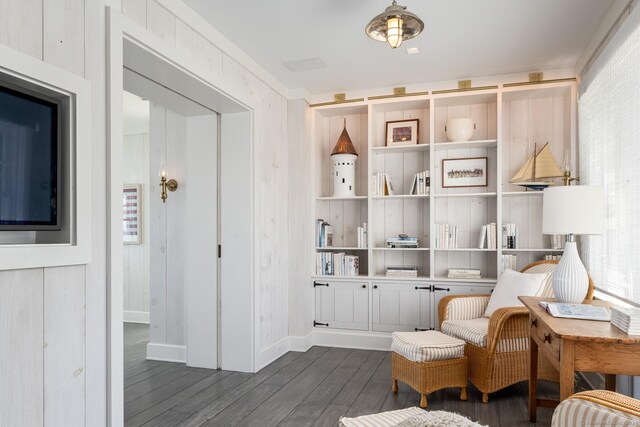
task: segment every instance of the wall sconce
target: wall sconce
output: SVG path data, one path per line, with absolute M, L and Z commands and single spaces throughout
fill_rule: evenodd
M 167 180 L 167 176 L 166 165 L 164 161 L 163 161 L 160 172 L 161 181 L 160 185 L 161 189 L 161 198 L 164 204 L 167 198 L 167 189 L 172 192 L 176 191 L 178 187 L 178 183 L 175 179 L 171 179 Z

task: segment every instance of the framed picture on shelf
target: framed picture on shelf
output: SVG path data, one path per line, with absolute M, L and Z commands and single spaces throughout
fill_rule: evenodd
M 488 157 L 478 157 L 474 158 L 442 159 L 442 188 L 471 187 L 485 187 L 488 185 L 487 176 L 488 170 L 487 166 L 488 162 Z
M 418 129 L 419 119 L 411 119 L 409 120 L 390 121 L 386 122 L 386 134 L 385 145 L 389 147 L 396 146 L 414 145 L 418 144 Z
M 124 184 L 123 189 L 122 205 L 123 207 L 123 244 L 141 244 L 141 186 L 138 184 Z

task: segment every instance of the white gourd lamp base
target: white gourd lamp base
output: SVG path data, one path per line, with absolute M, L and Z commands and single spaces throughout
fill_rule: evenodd
M 588 275 L 585 267 L 580 259 L 577 249 L 577 245 L 573 234 L 568 234 L 563 255 L 555 269 L 552 276 L 552 285 L 555 296 L 561 302 L 579 304 L 583 302 L 588 292 L 589 283 Z

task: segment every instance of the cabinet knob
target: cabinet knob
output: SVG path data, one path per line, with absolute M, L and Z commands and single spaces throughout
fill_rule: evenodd
M 366 288 L 366 284 L 365 286 L 363 283 L 362 288 Z
M 552 337 L 550 333 L 549 334 L 545 334 L 544 337 L 544 342 L 551 344 L 551 341 Z
M 537 327 L 538 323 L 538 319 L 532 319 L 531 322 L 531 326 L 533 327 Z
M 378 285 L 374 285 L 373 288 L 376 289 L 378 288 Z

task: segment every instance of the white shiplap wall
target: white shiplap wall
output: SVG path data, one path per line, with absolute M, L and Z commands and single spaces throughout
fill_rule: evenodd
M 140 202 L 141 218 L 141 244 L 126 244 L 123 249 L 124 293 L 124 320 L 140 320 L 149 316 L 149 277 L 150 267 L 149 244 L 150 221 L 149 210 L 150 175 L 149 170 L 149 133 L 124 135 L 124 158 L 123 171 L 125 184 L 137 184 L 141 186 L 141 198 Z
M 190 55 L 212 82 L 223 81 L 230 95 L 250 100 L 254 113 L 255 164 L 255 264 L 257 318 L 261 320 L 256 339 L 257 349 L 261 351 L 286 338 L 288 330 L 287 295 L 289 254 L 287 248 L 289 210 L 298 203 L 278 195 L 287 194 L 289 171 L 287 145 L 287 100 L 213 44 L 201 30 L 205 24 L 188 13 L 181 2 L 171 1 L 137 0 L 0 0 L 0 43 L 84 77 L 92 83 L 92 152 L 93 260 L 90 265 L 50 269 L 38 269 L 0 272 L 0 316 L 3 325 L 0 343 L 0 397 L 0 415 L 3 425 L 43 425 L 45 417 L 48 425 L 107 425 L 107 386 L 106 189 L 106 30 L 106 6 L 119 10 L 170 45 Z M 169 9 L 176 10 L 182 16 L 178 18 Z M 197 21 L 198 30 L 188 23 Z M 44 317 L 51 321 L 43 325 Z

